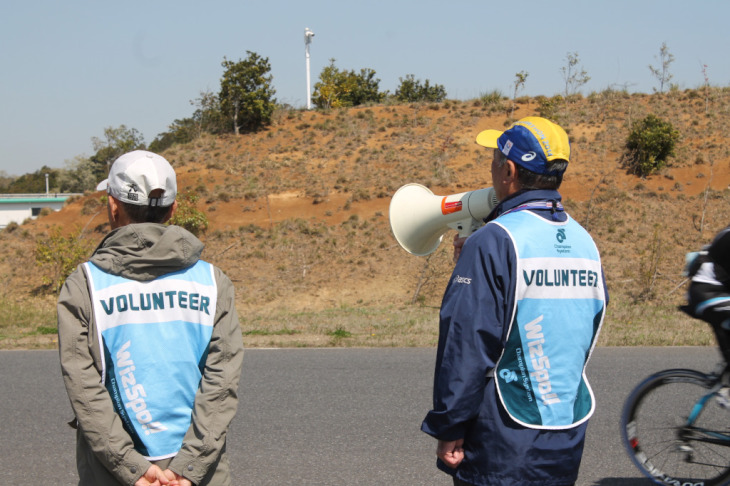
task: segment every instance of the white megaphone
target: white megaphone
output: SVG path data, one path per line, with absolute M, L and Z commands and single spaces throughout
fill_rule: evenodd
M 437 249 L 445 233 L 450 229 L 457 230 L 461 237 L 468 236 L 483 225 L 483 220 L 499 202 L 492 187 L 453 195 L 441 196 L 434 195 L 432 191 L 423 185 L 412 183 L 403 186 L 396 191 L 391 200 L 389 210 L 391 229 L 400 246 L 410 253 L 419 256 L 428 255 Z

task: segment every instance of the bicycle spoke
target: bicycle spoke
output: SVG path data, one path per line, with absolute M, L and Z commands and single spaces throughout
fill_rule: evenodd
M 670 370 L 653 376 L 642 382 L 627 400 L 622 419 L 622 433 L 625 445 L 633 461 L 642 472 L 659 484 L 703 484 L 708 486 L 727 484 L 730 479 L 730 436 L 727 432 L 730 421 L 730 411 L 719 406 L 711 394 L 714 383 L 704 374 L 688 370 Z M 687 418 L 691 413 L 693 417 L 691 427 Z

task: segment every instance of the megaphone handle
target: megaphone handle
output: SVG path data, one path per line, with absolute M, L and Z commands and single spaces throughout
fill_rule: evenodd
M 459 237 L 468 237 L 482 225 L 482 222 L 477 220 L 473 218 L 468 218 L 470 219 L 466 219 L 454 222 L 448 224 L 448 226 L 455 230 L 459 232 Z

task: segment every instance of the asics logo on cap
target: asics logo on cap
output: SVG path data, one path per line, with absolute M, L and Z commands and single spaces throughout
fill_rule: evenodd
M 534 159 L 537 155 L 535 152 L 526 152 L 521 158 L 522 161 L 527 162 L 528 162 Z

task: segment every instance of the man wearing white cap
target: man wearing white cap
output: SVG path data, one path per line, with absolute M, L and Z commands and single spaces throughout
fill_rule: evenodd
M 527 117 L 515 122 L 507 131 L 487 130 L 478 134 L 476 143 L 493 150 L 492 181 L 499 202 L 482 227 L 466 239 L 442 301 L 432 409 L 422 423 L 422 430 L 437 439 L 438 468 L 453 476 L 455 485 L 563 486 L 576 483 L 587 423 L 595 408 L 594 397 L 584 372 L 601 326 L 608 297 L 598 251 L 589 234 L 564 211 L 558 190 L 570 157 L 569 139 L 561 127 L 541 117 Z
M 108 178 L 97 187 L 108 192 L 108 218 L 112 229 L 95 250 L 89 261 L 79 266 L 67 279 L 58 298 L 59 349 L 62 373 L 75 418 L 72 424 L 77 428 L 77 467 L 81 485 L 190 486 L 232 484 L 225 449 L 227 428 L 235 414 L 244 346 L 235 307 L 233 284 L 220 269 L 200 259 L 204 244 L 183 228 L 165 224 L 176 210 L 176 174 L 166 159 L 154 153 L 139 150 L 122 155 L 113 163 Z

